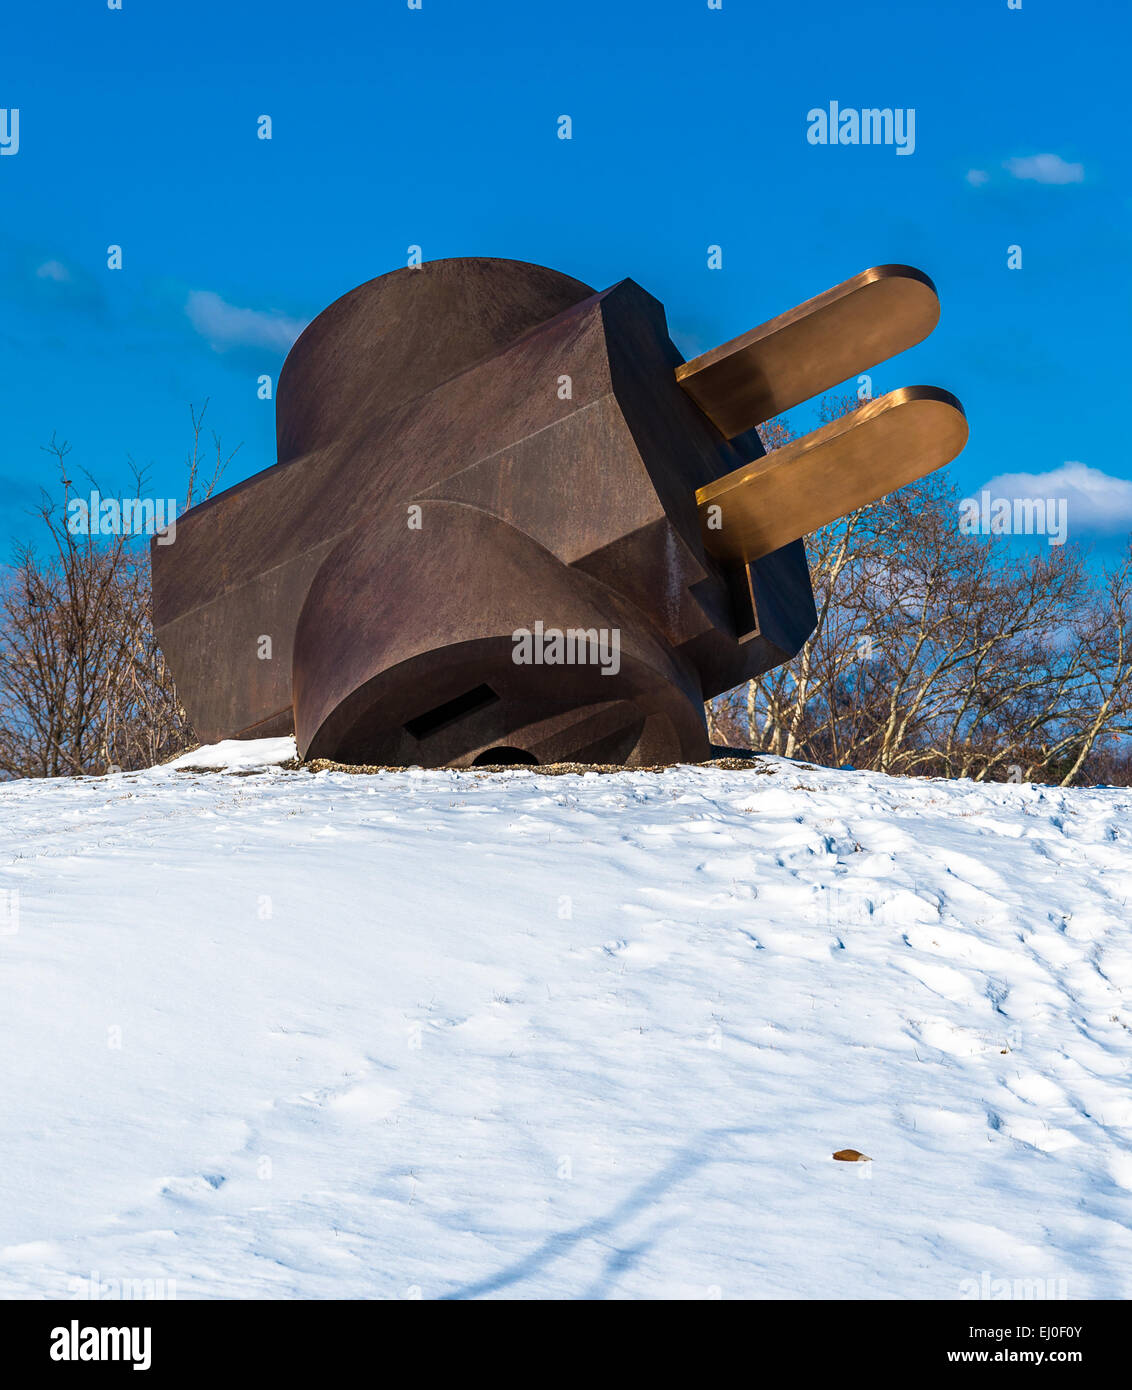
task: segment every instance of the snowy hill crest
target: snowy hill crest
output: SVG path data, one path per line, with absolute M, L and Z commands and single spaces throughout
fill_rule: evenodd
M 187 754 L 181 765 L 243 771 L 239 778 L 166 768 L 105 778 L 0 785 L 8 931 L 3 937 L 6 1156 L 0 1172 L 0 1276 L 5 1294 L 80 1296 L 91 1280 L 174 1281 L 178 1296 L 368 1296 L 983 1297 L 996 1281 L 1096 1298 L 1132 1293 L 1132 1090 L 1132 792 L 898 780 L 762 760 L 763 773 L 706 767 L 582 776 L 416 771 L 370 776 L 280 770 L 288 740 Z M 834 1162 L 848 1148 L 872 1162 Z

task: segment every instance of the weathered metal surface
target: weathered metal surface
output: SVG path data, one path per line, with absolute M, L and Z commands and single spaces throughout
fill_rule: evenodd
M 791 658 L 812 630 L 815 619 L 798 511 L 776 548 L 747 564 L 706 547 L 696 492 L 742 473 L 764 454 L 754 430 L 728 440 L 676 377 L 685 364 L 668 336 L 662 305 L 628 279 L 601 293 L 546 268 L 510 261 L 462 258 L 394 272 L 351 291 L 317 318 L 294 345 L 280 376 L 277 407 L 278 464 L 186 513 L 172 545 L 153 549 L 155 624 L 189 713 L 202 739 L 295 732 L 302 754 L 371 764 L 470 765 L 499 750 L 538 761 L 654 763 L 709 755 L 702 701 Z M 610 638 L 608 647 L 585 643 L 586 661 L 522 663 L 522 633 L 589 632 Z M 757 481 L 730 489 L 748 517 L 757 511 Z

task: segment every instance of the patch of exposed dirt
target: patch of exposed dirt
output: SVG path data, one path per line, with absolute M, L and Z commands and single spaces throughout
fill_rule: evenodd
M 432 769 L 437 770 L 455 770 L 483 775 L 505 772 L 523 771 L 545 776 L 578 775 L 586 773 L 609 774 L 629 771 L 658 773 L 670 770 L 675 767 L 690 766 L 728 770 L 744 770 L 765 775 L 774 770 L 749 757 L 722 757 L 694 764 L 682 763 L 628 767 L 618 764 L 593 764 L 569 762 L 541 765 L 516 764 L 488 765 L 456 769 Z M 352 774 L 399 773 L 409 769 L 401 766 L 343 764 L 325 759 L 316 759 L 300 764 L 296 759 L 280 765 L 288 769 L 301 767 L 304 771 L 315 772 L 332 771 Z

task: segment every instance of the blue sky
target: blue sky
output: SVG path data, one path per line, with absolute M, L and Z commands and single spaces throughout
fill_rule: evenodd
M 1132 476 L 1125 431 L 1130 272 L 1128 130 L 1119 113 L 1132 25 L 1127 4 L 989 0 L 855 4 L 685 0 L 423 0 L 419 12 L 400 0 L 278 0 L 270 6 L 235 0 L 123 0 L 120 12 L 94 0 L 11 7 L 0 55 L 0 110 L 19 109 L 19 152 L 0 158 L 1 539 L 9 544 L 36 532 L 28 511 L 52 471 L 42 446 L 56 430 L 108 490 L 125 487 L 127 454 L 151 468 L 151 493 L 180 493 L 191 403 L 210 398 L 209 422 L 241 449 L 227 483 L 274 462 L 274 403 L 257 400 L 257 377 L 276 375 L 297 328 L 354 285 L 405 264 L 408 246 L 419 243 L 426 259 L 484 254 L 541 262 L 602 288 L 629 275 L 664 302 L 675 341 L 691 357 L 870 265 L 899 260 L 926 269 L 941 291 L 943 319 L 931 339 L 874 372 L 875 393 L 922 381 L 953 389 L 970 415 L 971 444 L 952 468 L 966 492 L 1002 476 L 1036 496 L 1069 491 L 1071 536 L 1111 552 L 1132 527 Z M 916 109 L 916 150 L 808 144 L 807 111 L 839 105 Z M 107 269 L 109 244 L 123 247 L 123 270 Z M 710 244 L 723 247 L 723 270 L 707 269 Z M 272 140 L 256 139 L 259 115 L 272 116 Z M 559 115 L 572 116 L 573 140 L 557 139 Z M 1008 246 L 1022 246 L 1022 270 L 1007 269 Z

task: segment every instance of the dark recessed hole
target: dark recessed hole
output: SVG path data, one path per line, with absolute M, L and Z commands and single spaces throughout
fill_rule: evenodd
M 457 720 L 497 702 L 500 698 L 488 685 L 483 684 L 403 724 L 404 730 L 419 741 Z
M 755 606 L 751 566 L 747 564 L 736 565 L 732 564 L 726 567 L 725 574 L 732 604 L 732 608 L 739 641 L 745 642 L 760 635 L 759 617 Z
M 482 751 L 473 761 L 472 766 L 538 765 L 538 760 L 527 751 L 509 746 L 499 746 Z

